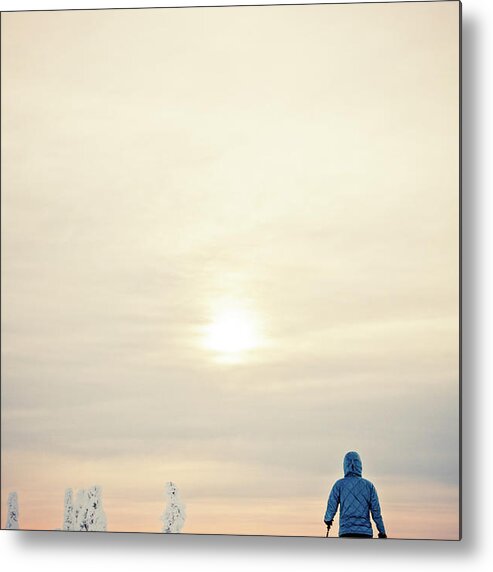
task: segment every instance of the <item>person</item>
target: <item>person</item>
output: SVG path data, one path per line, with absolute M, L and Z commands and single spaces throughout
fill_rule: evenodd
M 329 496 L 324 521 L 329 531 L 338 508 L 340 504 L 339 537 L 372 538 L 373 532 L 370 517 L 370 512 L 378 530 L 378 538 L 387 538 L 376 489 L 372 483 L 362 477 L 362 462 L 360 456 L 357 452 L 351 451 L 344 456 L 344 478 L 338 480 L 333 486 Z

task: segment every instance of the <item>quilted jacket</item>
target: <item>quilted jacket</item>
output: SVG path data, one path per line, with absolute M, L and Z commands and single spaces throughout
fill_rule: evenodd
M 373 484 L 362 477 L 362 463 L 359 454 L 355 452 L 348 452 L 344 459 L 344 478 L 337 480 L 330 493 L 324 520 L 327 522 L 332 521 L 340 504 L 339 535 L 348 534 L 361 534 L 373 537 L 372 526 L 370 520 L 370 511 L 379 533 L 385 533 L 377 492 Z

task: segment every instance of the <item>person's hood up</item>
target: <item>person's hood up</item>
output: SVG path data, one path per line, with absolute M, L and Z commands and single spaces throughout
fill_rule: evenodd
M 357 452 L 351 451 L 345 455 L 343 464 L 344 468 L 344 476 L 346 477 L 351 476 L 362 477 L 362 462 L 360 457 Z

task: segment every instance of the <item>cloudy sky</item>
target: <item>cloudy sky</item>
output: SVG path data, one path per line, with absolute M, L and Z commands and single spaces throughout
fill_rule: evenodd
M 365 475 L 377 485 L 389 537 L 457 538 L 458 531 L 458 2 L 359 5 L 51 12 L 2 14 L 2 527 L 8 491 L 19 491 L 21 527 L 54 529 L 61 527 L 64 488 L 102 485 L 109 530 L 159 531 L 166 481 L 175 480 L 188 507 L 184 532 L 308 535 L 324 535 L 323 516 L 330 485 L 342 475 L 342 458 L 347 449 L 360 451 Z

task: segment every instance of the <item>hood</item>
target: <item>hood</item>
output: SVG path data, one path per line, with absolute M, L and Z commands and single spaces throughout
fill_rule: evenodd
M 357 452 L 351 451 L 345 455 L 343 464 L 345 477 L 351 476 L 355 476 L 362 477 L 362 462 L 360 457 Z

